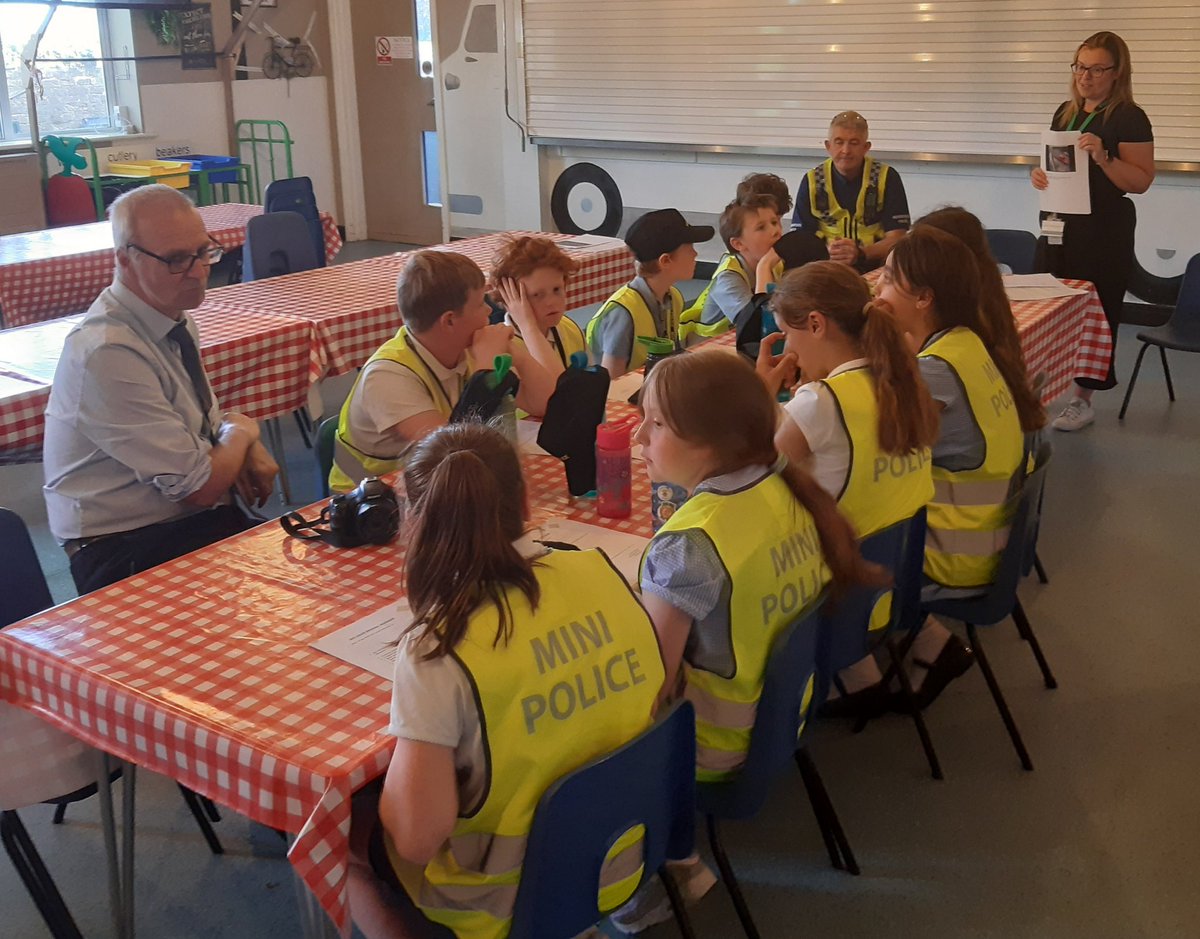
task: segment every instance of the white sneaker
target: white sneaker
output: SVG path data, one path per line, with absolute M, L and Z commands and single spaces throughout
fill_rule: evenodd
M 1091 403 L 1080 398 L 1074 398 L 1052 422 L 1052 427 L 1058 431 L 1072 432 L 1080 430 L 1093 423 L 1095 418 L 1095 413 Z
M 669 897 L 659 877 L 655 875 L 623 906 L 611 914 L 610 920 L 621 933 L 628 935 L 640 933 L 654 925 L 671 919 L 673 915 Z M 684 903 L 689 906 L 700 900 L 717 882 L 716 876 L 698 856 L 681 861 L 667 861 L 667 869 L 677 884 Z

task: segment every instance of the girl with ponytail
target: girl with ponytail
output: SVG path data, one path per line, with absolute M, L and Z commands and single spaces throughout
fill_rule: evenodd
M 938 411 L 919 373 L 917 362 L 886 306 L 872 299 L 868 284 L 854 269 L 835 261 L 814 262 L 785 274 L 772 297 L 771 308 L 806 382 L 786 405 L 775 437 L 778 448 L 794 462 L 807 467 L 854 527 L 859 537 L 866 537 L 918 513 L 934 495 L 930 449 L 938 434 Z M 880 683 L 882 675 L 873 658 L 868 657 L 839 673 L 840 688 L 848 693 L 825 703 L 821 713 L 834 716 L 873 716 L 891 704 L 891 696 Z M 872 617 L 872 629 L 886 626 L 890 618 L 890 597 L 879 603 Z
M 642 392 L 643 420 L 636 433 L 650 480 L 676 483 L 691 495 L 652 539 L 642 562 L 642 599 L 658 630 L 666 667 L 665 698 L 681 694 L 697 704 L 697 778 L 716 781 L 733 775 L 745 760 L 751 724 L 772 643 L 783 628 L 815 601 L 831 580 L 834 594 L 854 584 L 886 585 L 887 573 L 861 559 L 853 531 L 830 496 L 800 466 L 781 457 L 775 445 L 776 406 L 752 367 L 740 358 L 712 350 L 664 359 L 651 371 Z
M 1036 431 L 1046 424 L 1046 414 L 1029 380 L 1010 302 L 1006 293 L 998 265 L 989 248 L 985 231 L 980 220 L 966 209 L 956 206 L 947 206 L 926 214 L 915 224 L 931 226 L 954 236 L 964 243 L 975 257 L 980 276 L 981 337 L 1009 386 L 1022 428 L 1026 432 Z
M 368 936 L 456 936 L 462 939 L 497 939 L 507 933 L 525 842 L 537 802 L 550 784 L 575 768 L 630 741 L 647 727 L 665 674 L 652 622 L 624 580 L 600 550 L 548 551 L 528 529 L 527 497 L 516 452 L 499 432 L 480 424 L 452 424 L 434 431 L 411 448 L 403 473 L 410 507 L 404 580 L 413 622 L 398 642 L 389 732 L 398 738 L 378 803 L 378 818 L 365 861 L 351 867 L 351 888 L 356 922 Z M 629 900 L 639 880 L 627 852 L 640 852 L 640 835 L 633 829 L 616 842 L 601 873 L 600 902 L 606 912 Z M 355 805 L 355 826 L 363 828 Z
M 928 508 L 923 596 L 973 596 L 985 590 L 994 579 L 1002 550 L 1007 541 L 1012 497 L 1023 481 L 1027 454 L 1022 424 L 1037 422 L 1036 412 L 1022 411 L 1024 372 L 1020 362 L 997 348 L 996 334 L 982 314 L 980 267 L 973 252 L 960 239 L 926 223 L 916 227 L 891 251 L 877 289 L 917 353 L 922 376 L 940 409 L 940 430 L 931 452 L 936 493 Z M 973 658 L 965 647 L 931 616 L 914 645 L 915 660 L 929 669 L 919 690 L 923 705 L 931 702 L 948 682 L 969 668 Z

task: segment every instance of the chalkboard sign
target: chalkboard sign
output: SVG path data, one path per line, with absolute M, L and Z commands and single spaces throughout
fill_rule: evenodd
M 212 25 L 211 6 L 207 4 L 196 4 L 178 13 L 182 68 L 186 70 L 207 69 L 216 69 L 215 46 Z

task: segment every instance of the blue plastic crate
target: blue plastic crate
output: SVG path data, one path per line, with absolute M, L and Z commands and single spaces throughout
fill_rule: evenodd
M 237 174 L 235 168 L 240 165 L 240 159 L 233 157 L 225 156 L 189 154 L 180 158 L 191 162 L 193 173 L 220 169 L 228 167 L 228 172 L 211 172 L 208 178 L 212 184 L 237 182 Z

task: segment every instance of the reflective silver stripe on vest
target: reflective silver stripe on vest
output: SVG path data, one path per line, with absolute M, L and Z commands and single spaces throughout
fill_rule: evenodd
M 339 436 L 335 434 L 334 441 L 333 463 L 355 486 L 369 475 L 351 449 Z
M 982 507 L 1003 505 L 1009 498 L 1013 489 L 1013 481 L 1004 479 L 975 481 L 965 480 L 934 479 L 933 503 L 951 506 L 977 506 Z
M 685 697 L 694 705 L 696 721 L 733 731 L 748 731 L 752 729 L 756 714 L 757 702 L 737 702 L 720 698 L 704 688 L 695 684 L 688 684 Z
M 422 884 L 419 905 L 432 909 L 485 913 L 498 919 L 511 918 L 518 887 L 510 884 L 484 884 L 480 885 L 450 884 L 437 885 L 425 879 Z M 460 851 L 470 850 L 474 841 L 476 851 L 482 844 L 485 856 L 483 865 L 470 867 L 493 876 L 507 873 L 522 865 L 527 838 L 519 837 L 480 834 L 453 837 L 450 843 L 456 860 L 462 865 L 464 855 Z M 636 842 L 605 861 L 601 869 L 598 887 L 604 889 L 637 874 L 643 867 L 643 841 L 640 837 Z M 519 843 L 519 855 L 512 864 L 512 856 Z M 490 851 L 485 845 L 491 841 Z
M 518 888 L 517 884 L 447 885 L 435 885 L 427 879 L 422 882 L 418 904 L 427 909 L 468 912 L 482 912 L 502 921 L 511 918 Z
M 988 558 L 1001 552 L 1007 544 L 1010 528 L 1006 525 L 998 529 L 981 531 L 934 527 L 932 523 L 928 530 L 928 537 L 934 549 L 944 553 L 969 557 Z
M 744 750 L 731 751 L 704 746 L 697 741 L 696 759 L 698 768 L 703 770 L 715 772 L 729 772 L 740 768 L 745 762 L 748 752 Z
M 501 876 L 519 869 L 523 862 L 527 843 L 527 836 L 510 836 L 478 832 L 454 836 L 449 839 L 448 847 L 456 863 L 465 870 L 476 871 L 488 876 Z

